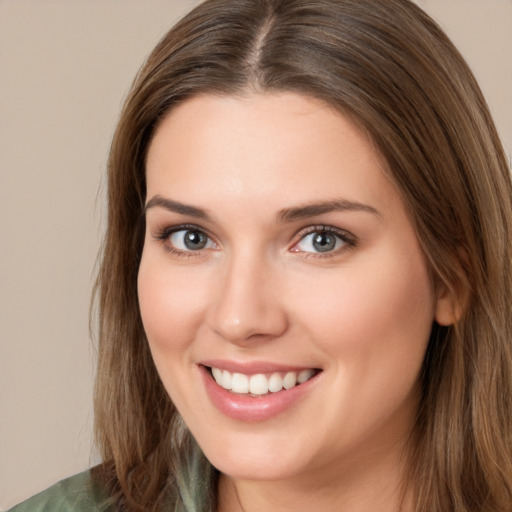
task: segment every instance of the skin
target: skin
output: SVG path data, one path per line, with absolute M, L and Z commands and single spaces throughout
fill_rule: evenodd
M 147 202 L 158 196 L 207 211 L 207 219 L 154 204 L 146 210 L 147 229 L 138 282 L 141 313 L 153 357 L 162 382 L 207 457 L 222 473 L 219 488 L 219 511 L 342 510 L 346 512 L 397 511 L 407 442 L 411 433 L 419 398 L 419 375 L 433 321 L 450 319 L 450 300 L 434 290 L 427 266 L 402 200 L 384 170 L 384 163 L 366 136 L 350 121 L 320 101 L 291 93 L 251 94 L 239 97 L 197 96 L 178 106 L 161 122 L 151 143 L 147 159 Z M 301 400 L 274 418 L 253 423 L 228 418 L 211 403 L 199 374 L 198 363 L 208 359 L 225 359 L 239 362 L 264 361 L 323 370 Z M 284 209 L 341 200 L 365 206 L 324 212 L 304 212 L 300 218 L 277 219 Z M 305 231 L 319 231 L 318 225 L 341 232 L 335 250 L 319 253 Z M 204 250 L 191 250 L 183 245 L 183 224 L 192 225 L 209 236 Z M 169 237 L 169 228 L 179 230 Z

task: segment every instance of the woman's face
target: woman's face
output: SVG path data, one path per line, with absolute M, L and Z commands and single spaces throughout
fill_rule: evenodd
M 439 308 L 421 249 L 399 194 L 384 173 L 382 161 L 367 137 L 344 117 L 321 102 L 288 92 L 230 97 L 203 95 L 190 99 L 173 110 L 158 127 L 147 157 L 147 228 L 138 281 L 141 314 L 154 360 L 163 384 L 207 457 L 221 471 L 236 478 L 274 480 L 311 473 L 355 471 L 359 465 L 396 456 L 412 428 L 419 397 L 419 375 L 433 321 Z

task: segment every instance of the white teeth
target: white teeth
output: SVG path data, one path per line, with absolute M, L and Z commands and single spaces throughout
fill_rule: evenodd
M 300 385 L 301 384 L 305 382 L 311 378 L 314 374 L 314 370 L 310 369 L 307 369 L 302 371 L 298 374 L 297 381 Z
M 287 372 L 283 380 L 283 387 L 286 389 L 290 389 L 296 385 L 297 381 L 297 374 L 294 372 Z
M 268 393 L 269 387 L 269 383 L 267 378 L 262 374 L 257 374 L 250 377 L 249 384 L 249 391 L 253 394 L 258 395 L 262 395 Z
M 262 374 L 257 374 L 250 376 L 239 373 L 232 373 L 226 370 L 222 370 L 218 368 L 212 367 L 211 370 L 214 380 L 223 388 L 241 394 L 264 395 L 270 392 L 275 393 L 281 391 L 283 388 L 287 390 L 305 382 L 315 375 L 315 371 L 312 369 L 303 370 L 297 374 L 297 372 L 293 372 L 282 373 L 276 372 L 268 375 Z
M 273 373 L 270 378 L 269 381 L 268 388 L 270 392 L 277 392 L 282 390 L 283 386 L 283 380 L 280 374 L 278 373 Z
M 226 370 L 225 369 L 222 373 L 222 381 L 218 383 L 223 387 L 223 388 L 228 390 L 232 389 L 232 377 L 231 373 Z
M 217 368 L 212 368 L 212 374 L 215 380 L 218 384 L 221 384 L 223 371 Z
M 232 379 L 231 384 L 231 388 L 233 392 L 238 393 L 249 393 L 249 379 L 246 375 L 238 373 L 234 373 Z

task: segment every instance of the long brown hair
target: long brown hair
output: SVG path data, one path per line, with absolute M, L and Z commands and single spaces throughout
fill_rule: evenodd
M 321 99 L 351 118 L 368 133 L 383 157 L 406 206 L 431 269 L 434 282 L 449 289 L 464 307 L 458 323 L 447 328 L 434 325 L 423 369 L 423 393 L 418 414 L 407 484 L 414 492 L 415 512 L 510 511 L 512 502 L 512 278 L 511 252 L 512 222 L 512 189 L 508 164 L 482 94 L 466 63 L 444 33 L 421 9 L 408 0 L 206 0 L 181 21 L 160 42 L 139 72 L 124 106 L 112 144 L 108 168 L 108 222 L 96 290 L 99 319 L 99 355 L 95 401 L 97 443 L 104 459 L 103 476 L 108 477 L 118 506 L 130 510 L 159 510 L 167 499 L 195 511 L 215 508 L 215 473 L 204 459 L 193 456 L 195 446 L 159 379 L 150 354 L 139 314 L 136 283 L 144 236 L 145 158 L 156 125 L 175 105 L 201 92 L 228 95 L 258 92 L 291 91 Z

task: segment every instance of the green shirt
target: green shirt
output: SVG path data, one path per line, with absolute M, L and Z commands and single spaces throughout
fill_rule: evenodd
M 108 493 L 103 489 L 92 482 L 90 470 L 84 472 L 61 481 L 42 492 L 15 506 L 7 512 L 94 512 L 99 511 L 104 512 L 108 512 L 112 510 L 109 506 L 108 499 Z
M 112 505 L 109 492 L 105 487 L 98 483 L 96 478 L 92 478 L 92 469 L 63 480 L 12 508 L 7 512 L 114 512 L 116 507 Z M 211 497 L 211 488 L 216 486 L 216 471 L 207 460 L 195 443 L 191 451 L 183 464 L 178 475 L 179 485 L 179 496 L 170 496 L 164 508 L 168 512 L 210 512 L 215 509 L 215 497 Z

